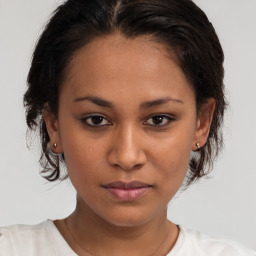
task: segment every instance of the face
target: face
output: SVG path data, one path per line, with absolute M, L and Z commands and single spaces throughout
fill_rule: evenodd
M 107 37 L 96 39 L 78 51 L 70 63 L 68 76 L 63 83 L 60 95 L 58 119 L 47 113 L 44 117 L 52 143 L 58 142 L 56 151 L 64 153 L 69 176 L 78 194 L 79 202 L 89 209 L 96 215 L 113 224 L 121 226 L 135 226 L 146 222 L 166 212 L 167 205 L 181 185 L 187 171 L 191 150 L 196 149 L 196 143 L 204 144 L 207 137 L 210 121 L 204 122 L 197 115 L 194 91 L 182 71 L 171 56 L 167 54 L 164 47 L 143 37 L 134 39 L 129 39 L 117 34 Z

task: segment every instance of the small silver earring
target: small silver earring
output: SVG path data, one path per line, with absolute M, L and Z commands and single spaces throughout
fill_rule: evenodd
M 54 143 L 53 146 L 56 150 L 57 147 L 57 143 Z
M 200 143 L 198 141 L 196 144 L 198 151 L 200 148 Z

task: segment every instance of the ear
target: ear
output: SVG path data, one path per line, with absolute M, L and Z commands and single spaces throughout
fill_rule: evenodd
M 196 125 L 196 129 L 193 142 L 192 149 L 194 151 L 203 146 L 204 146 L 207 140 L 209 133 L 216 103 L 215 104 L 215 100 L 212 98 L 210 98 L 201 106 L 198 112 L 197 122 Z
M 50 147 L 52 151 L 53 152 L 57 154 L 63 153 L 60 136 L 59 129 L 58 120 L 55 114 L 52 113 L 49 108 L 48 104 L 45 104 L 43 115 L 44 122 L 45 122 L 48 134 L 50 138 Z

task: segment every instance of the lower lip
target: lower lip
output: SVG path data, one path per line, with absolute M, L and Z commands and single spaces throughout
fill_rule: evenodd
M 137 200 L 147 193 L 149 191 L 150 187 L 142 187 L 140 188 L 123 189 L 121 188 L 107 188 L 108 191 L 114 196 L 120 200 L 125 201 L 130 201 Z

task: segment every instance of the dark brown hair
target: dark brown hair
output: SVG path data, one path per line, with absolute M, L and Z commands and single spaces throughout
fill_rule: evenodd
M 45 103 L 47 103 L 51 111 L 58 116 L 58 99 L 60 87 L 67 71 L 68 64 L 75 52 L 97 37 L 102 37 L 118 31 L 128 38 L 135 38 L 139 36 L 148 35 L 154 40 L 165 45 L 175 53 L 179 65 L 194 88 L 196 94 L 197 110 L 210 98 L 215 98 L 216 105 L 208 139 L 206 145 L 201 148 L 191 157 L 187 179 L 187 185 L 206 174 L 210 171 L 212 164 L 222 145 L 222 139 L 221 126 L 226 103 L 223 91 L 224 87 L 223 82 L 224 71 L 223 67 L 224 55 L 218 38 L 212 25 L 203 11 L 190 0 L 69 0 L 57 8 L 38 41 L 34 53 L 28 79 L 28 88 L 24 96 L 24 102 L 28 127 L 33 130 L 39 127 L 42 147 L 42 154 L 40 161 L 43 168 L 42 172 L 47 180 L 52 181 L 60 179 L 60 164 L 63 158 L 52 154 L 48 149 L 47 145 L 50 139 L 42 115 Z

